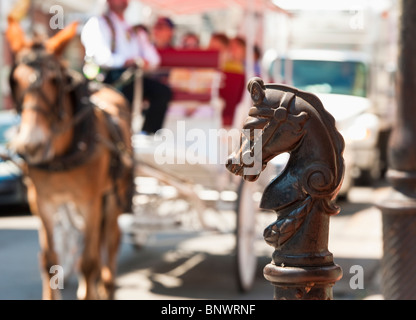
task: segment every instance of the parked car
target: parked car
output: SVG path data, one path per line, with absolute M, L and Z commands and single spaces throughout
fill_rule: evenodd
M 378 178 L 381 170 L 380 159 L 380 152 L 378 143 L 380 131 L 380 119 L 372 110 L 372 101 L 369 95 L 369 89 L 370 85 L 368 59 L 366 55 L 357 52 L 313 50 L 293 50 L 284 57 L 280 57 L 273 61 L 270 68 L 270 75 L 275 81 L 290 84 L 300 89 L 314 93 L 319 97 L 327 111 L 334 116 L 338 130 L 343 136 L 346 143 L 344 157 L 346 165 L 343 185 L 339 195 L 345 195 L 353 184 L 354 178 L 366 177 L 370 180 Z
M 20 117 L 14 111 L 0 111 L 0 154 L 11 158 L 11 160 L 0 157 L 0 205 L 23 205 L 27 203 L 26 190 L 23 180 L 23 174 L 20 168 L 17 164 L 19 158 L 8 150 L 7 145 L 13 133 L 20 121 Z

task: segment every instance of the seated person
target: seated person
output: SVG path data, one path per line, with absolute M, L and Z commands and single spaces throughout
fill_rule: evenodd
M 81 34 L 81 40 L 85 48 L 86 56 L 86 61 L 92 61 L 100 67 L 100 71 L 103 82 L 109 84 L 115 84 L 126 70 L 131 67 L 136 68 L 138 61 L 140 66 L 146 70 L 154 68 L 160 63 L 160 58 L 157 52 L 148 39 L 147 35 L 142 30 L 137 33 L 130 27 L 124 19 L 124 13 L 128 5 L 128 1 L 112 0 L 107 0 L 109 11 L 102 16 L 90 18 L 85 25 Z M 168 105 L 172 95 L 170 88 L 156 80 L 143 77 L 143 94 L 150 104 L 148 108 L 142 130 L 147 133 L 154 133 L 162 127 Z M 133 101 L 134 91 L 134 81 L 131 79 L 120 84 L 120 91 L 124 94 L 131 105 Z

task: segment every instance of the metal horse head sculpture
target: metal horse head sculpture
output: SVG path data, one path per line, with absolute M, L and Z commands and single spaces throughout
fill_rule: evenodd
M 253 104 L 243 128 L 253 132 L 258 128 L 261 134 L 242 135 L 241 148 L 229 157 L 227 166 L 228 170 L 250 181 L 256 180 L 269 161 L 281 153 L 290 152 L 290 157 L 284 171 L 266 187 L 260 204 L 261 208 L 274 210 L 278 215 L 277 220 L 266 228 L 264 232 L 265 241 L 276 249 L 272 259 L 277 265 L 290 263 L 291 261 L 316 263 L 332 261 L 332 254 L 327 251 L 329 216 L 337 214 L 340 210 L 334 203 L 343 178 L 344 166 L 343 158 L 344 140 L 335 127 L 335 120 L 324 108 L 320 100 L 314 95 L 289 86 L 274 84 L 264 84 L 260 78 L 254 78 L 247 83 Z M 257 161 L 260 172 L 245 171 L 248 168 L 253 168 Z M 250 162 L 245 159 L 248 153 L 254 160 Z

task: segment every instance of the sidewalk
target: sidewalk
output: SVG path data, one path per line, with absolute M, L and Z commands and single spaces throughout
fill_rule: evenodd
M 372 204 L 387 198 L 389 189 L 384 182 L 381 186 L 374 188 L 355 188 L 350 192 L 349 197 L 350 203 L 345 204 L 345 211 L 341 202 L 341 213 L 337 216 L 331 218 L 329 242 L 329 250 L 333 253 L 335 262 L 339 264 L 343 270 L 343 277 L 334 287 L 334 298 L 339 299 L 383 299 L 381 292 L 381 278 L 380 265 L 383 254 L 381 211 Z M 355 282 L 353 277 L 357 274 L 357 267 L 352 266 L 362 267 L 364 275 L 364 288 L 353 290 L 350 285 L 350 281 Z
M 375 207 L 359 211 L 352 215 L 347 217 L 341 217 L 332 218 L 330 229 L 329 250 L 334 254 L 334 261 L 342 267 L 343 271 L 343 278 L 335 284 L 333 291 L 335 299 L 382 299 L 380 283 L 381 282 L 380 263 L 382 256 L 382 246 L 381 213 Z M 364 288 L 354 290 L 351 288 L 350 281 L 356 283 L 353 277 L 357 274 L 358 270 L 362 270 L 364 278 L 363 284 Z
M 263 276 L 263 267 L 270 262 L 273 248 L 267 246 L 262 237 L 262 229 L 258 233 L 258 238 L 255 243 L 258 254 L 258 264 L 255 282 L 251 291 L 247 293 L 240 293 L 237 288 L 235 254 L 235 235 L 230 232 L 179 232 L 175 229 L 153 236 L 142 249 L 137 249 L 124 233 L 118 262 L 118 274 L 116 280 L 116 299 L 139 300 L 215 299 L 228 300 L 271 300 L 273 296 L 273 287 Z M 376 188 L 353 188 L 348 201 L 338 201 L 342 213 L 331 218 L 330 227 L 329 250 L 334 254 L 334 261 L 343 268 L 343 278 L 333 287 L 334 299 L 382 299 L 380 288 L 380 261 L 382 254 L 381 214 L 372 204 L 375 200 L 386 198 L 387 187 L 381 186 Z M 41 282 L 37 257 L 39 251 L 37 232 L 39 221 L 33 216 L 5 216 L 0 218 L 0 236 L 3 245 L 0 255 L 8 264 L 3 264 L 0 276 L 0 287 L 9 288 L 0 292 L 2 299 L 41 299 Z M 65 288 L 62 292 L 63 299 L 76 299 L 76 277 L 72 276 L 65 283 Z M 350 281 L 354 281 L 356 266 L 361 267 L 364 275 L 363 289 L 351 289 Z M 263 229 L 276 218 L 272 212 L 260 224 Z
M 270 262 L 273 249 L 265 244 L 260 232 L 256 243 L 259 259 L 256 280 L 252 290 L 244 294 L 238 292 L 235 279 L 234 244 L 235 239 L 233 234 L 197 233 L 190 235 L 177 235 L 172 242 L 163 236 L 157 236 L 140 251 L 133 251 L 124 245 L 120 261 L 120 274 L 118 281 L 117 299 L 214 299 L 254 300 L 263 299 L 273 299 L 273 288 L 269 282 L 264 279 L 262 272 L 263 267 Z M 369 201 L 385 198 L 389 188 L 382 186 L 377 188 L 354 188 L 347 201 L 340 201 L 341 213 L 331 219 L 330 227 L 329 250 L 334 254 L 334 261 L 343 268 L 343 278 L 334 285 L 334 299 L 382 299 L 380 288 L 380 260 L 382 256 L 382 242 L 381 213 Z M 363 272 L 363 289 L 351 289 L 350 281 L 354 281 L 357 265 Z M 275 218 L 273 214 L 267 218 L 270 222 Z

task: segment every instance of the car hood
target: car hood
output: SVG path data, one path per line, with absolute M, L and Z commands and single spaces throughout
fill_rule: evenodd
M 337 123 L 342 123 L 347 122 L 352 119 L 361 114 L 369 111 L 370 107 L 370 103 L 369 99 L 362 97 L 353 96 L 337 94 L 315 94 L 322 102 L 324 107 L 335 119 Z
M 14 177 L 18 177 L 22 176 L 22 173 L 20 169 L 16 164 L 11 161 L 3 161 L 1 162 L 0 163 L 0 180 L 3 178 Z
M 0 157 L 0 179 L 2 178 L 6 178 L 12 176 L 21 176 L 22 174 L 21 170 L 13 161 L 7 160 L 2 160 Z M 10 155 L 7 149 L 4 145 L 0 144 L 0 154 L 5 155 Z

